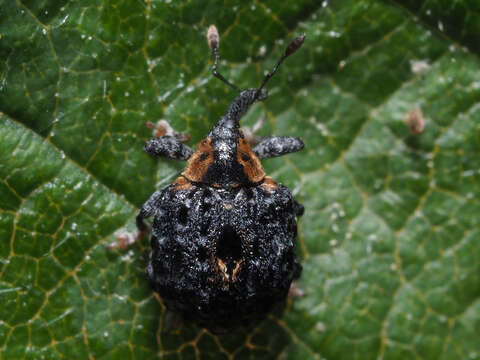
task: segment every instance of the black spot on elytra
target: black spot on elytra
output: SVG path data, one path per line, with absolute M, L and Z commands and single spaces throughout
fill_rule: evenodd
M 187 225 L 186 224 L 188 220 L 188 209 L 185 205 L 181 205 L 178 211 L 178 222 L 183 225 Z
M 208 234 L 208 231 L 210 227 L 210 220 L 208 220 L 202 224 L 200 228 L 200 235 L 205 236 L 209 235 Z
M 217 258 L 221 259 L 227 267 L 227 272 L 231 274 L 235 266 L 235 262 L 242 260 L 242 248 L 241 244 L 242 242 L 241 238 L 237 232 L 230 226 L 226 226 L 222 231 L 217 241 L 216 254 Z
M 208 254 L 208 250 L 204 247 L 199 247 L 198 250 L 198 260 L 201 262 L 203 262 L 208 259 L 209 255 Z
M 202 213 L 206 213 L 207 212 L 211 209 L 212 205 L 209 203 L 204 203 L 201 205 L 201 209 Z

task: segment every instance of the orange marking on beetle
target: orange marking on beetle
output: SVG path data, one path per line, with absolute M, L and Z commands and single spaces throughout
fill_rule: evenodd
M 278 185 L 271 177 L 267 176 L 264 179 L 264 181 L 261 185 L 262 187 L 266 189 L 266 190 L 273 191 L 278 189 Z
M 192 186 L 191 182 L 184 177 L 182 176 L 181 176 L 177 178 L 173 184 L 174 186 L 175 184 L 175 189 L 173 190 L 185 190 L 191 187 Z
M 232 281 L 235 282 L 237 281 L 237 273 L 241 270 L 243 266 L 244 261 L 243 258 L 240 262 L 236 262 L 235 268 L 233 269 L 232 274 Z
M 224 263 L 222 259 L 218 258 L 216 260 L 216 271 L 217 273 L 224 282 L 235 282 L 238 280 L 237 275 L 239 273 L 243 266 L 244 261 L 243 259 L 239 261 L 235 261 L 235 266 L 233 270 L 231 276 L 228 272 L 228 269 L 226 264 Z
M 214 162 L 214 150 L 211 144 L 211 138 L 207 138 L 201 142 L 198 147 L 194 154 L 188 159 L 185 171 L 181 174 L 191 181 L 201 182 L 204 175 L 207 171 L 209 166 Z
M 265 177 L 265 173 L 259 159 L 256 155 L 252 150 L 250 144 L 242 138 L 240 138 L 237 147 L 237 161 L 243 166 L 243 170 L 250 182 L 255 183 L 260 182 Z

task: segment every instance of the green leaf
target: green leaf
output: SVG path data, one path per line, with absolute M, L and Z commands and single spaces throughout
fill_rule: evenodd
M 480 7 L 472 0 L 387 1 L 371 0 L 234 2 L 164 1 L 143 0 L 93 1 L 16 0 L 0 5 L 0 359 L 446 359 L 474 359 L 480 357 L 480 199 L 480 47 Z M 236 95 L 210 75 L 211 57 L 205 36 L 209 24 L 216 24 L 220 32 L 221 72 L 242 88 L 257 86 L 295 34 L 306 33 L 305 45 L 285 63 L 269 84 L 270 98 L 249 111 L 242 124 L 252 126 L 260 116 L 267 118 L 259 134 L 298 135 L 306 142 L 305 151 L 263 162 L 270 176 L 290 187 L 306 209 L 299 226 L 298 250 L 305 268 L 298 285 L 307 296 L 289 300 L 285 314 L 273 314 L 259 326 L 217 337 L 188 323 L 169 333 L 162 332 L 165 309 L 146 284 L 144 270 L 149 247 L 147 239 L 126 251 L 108 251 L 106 245 L 114 241 L 118 230 L 133 230 L 136 211 L 155 189 L 165 186 L 182 170 L 183 163 L 150 159 L 141 148 L 152 135 L 144 122 L 167 118 L 176 130 L 191 134 L 191 146 L 198 143 Z M 426 124 L 423 133 L 414 136 L 403 120 L 415 108 L 421 109 Z

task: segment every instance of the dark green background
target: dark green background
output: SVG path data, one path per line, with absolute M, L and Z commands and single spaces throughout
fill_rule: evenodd
M 104 1 L 0 0 L 0 359 L 402 359 L 480 359 L 480 3 L 475 0 L 386 1 L 364 0 L 308 1 Z M 242 123 L 252 126 L 261 115 L 267 119 L 259 134 L 296 135 L 304 139 L 305 151 L 263 162 L 269 175 L 288 186 L 307 209 L 300 223 L 298 250 L 305 268 L 298 285 L 307 295 L 289 302 L 284 316 L 272 315 L 258 327 L 218 337 L 188 324 L 170 333 L 161 333 L 165 309 L 149 290 L 143 277 L 148 240 L 122 252 L 106 250 L 118 230 L 134 230 L 134 217 L 140 206 L 155 189 L 169 184 L 182 168 L 182 163 L 150 159 L 141 149 L 151 133 L 144 122 L 167 119 L 177 130 L 191 134 L 190 146 L 198 143 L 236 95 L 208 73 L 212 62 L 204 34 L 210 24 L 218 25 L 223 73 L 242 88 L 257 86 L 291 39 L 303 31 L 307 37 L 303 48 L 285 62 L 278 75 L 269 83 L 270 99 L 252 108 Z M 412 135 L 402 119 L 413 108 L 421 108 L 427 124 L 422 135 Z M 425 65 L 422 72 L 413 71 L 418 61 Z

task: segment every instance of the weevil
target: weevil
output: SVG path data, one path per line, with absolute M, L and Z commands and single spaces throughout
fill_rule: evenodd
M 295 253 L 297 233 L 297 218 L 303 214 L 304 208 L 292 195 L 289 189 L 266 175 L 260 160 L 283 155 L 301 150 L 305 146 L 299 138 L 287 136 L 265 136 L 252 148 L 240 128 L 239 120 L 252 104 L 267 99 L 268 93 L 265 86 L 285 59 L 300 48 L 306 36 L 302 34 L 291 42 L 271 72 L 267 73 L 259 87 L 241 90 L 218 72 L 219 54 L 219 36 L 216 27 L 212 25 L 207 32 L 208 43 L 214 55 L 212 74 L 239 94 L 194 152 L 175 135 L 160 136 L 147 142 L 144 150 L 152 156 L 187 161 L 185 170 L 172 184 L 153 193 L 142 207 L 136 219 L 140 235 L 148 231 L 145 219 L 153 216 L 150 254 L 147 269 L 147 277 L 154 291 L 160 295 L 168 309 L 180 315 L 184 320 L 191 321 L 214 332 L 221 332 L 239 326 L 248 325 L 264 318 L 276 304 L 284 302 L 293 280 L 299 277 L 302 267 Z

